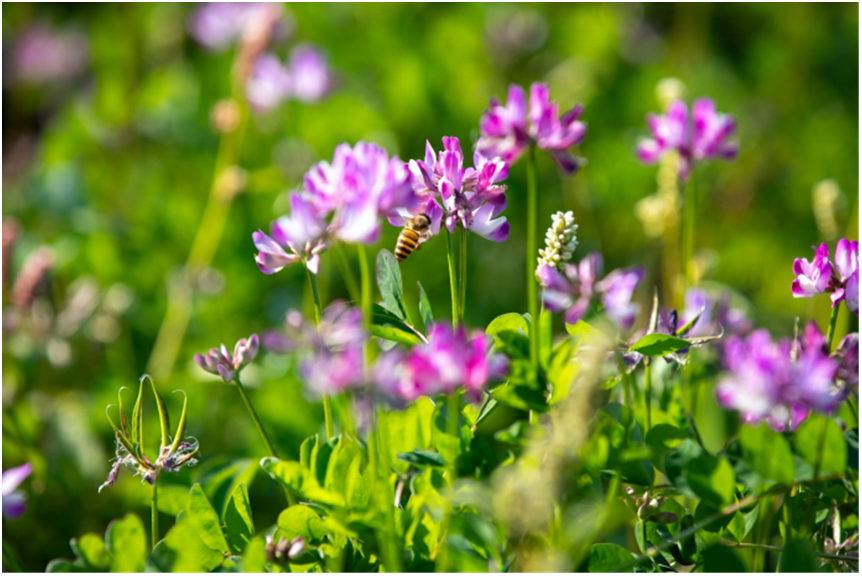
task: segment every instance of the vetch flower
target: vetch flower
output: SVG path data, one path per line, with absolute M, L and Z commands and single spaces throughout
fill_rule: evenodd
M 835 289 L 831 297 L 833 307 L 838 305 L 841 301 L 846 299 L 848 308 L 858 315 L 858 282 L 859 254 L 858 241 L 849 241 L 845 239 L 840 239 L 837 244 L 835 252 L 835 262 L 834 269 L 835 275 L 833 282 Z M 849 281 L 854 277 L 853 283 Z
M 194 40 L 209 50 L 220 51 L 226 48 L 255 27 L 258 21 L 265 17 L 273 17 L 277 19 L 276 27 L 280 27 L 280 35 L 285 37 L 292 27 L 292 21 L 285 18 L 283 7 L 275 3 L 263 2 L 212 2 L 206 3 L 195 10 L 189 19 L 188 26 L 189 31 Z
M 858 333 L 852 333 L 845 336 L 839 344 L 833 356 L 839 363 L 835 376 L 849 387 L 856 388 L 858 394 L 859 370 L 859 337 Z
M 443 137 L 443 150 L 438 154 L 426 140 L 425 160 L 411 160 L 408 164 L 417 201 L 388 218 L 393 225 L 403 226 L 410 217 L 419 213 L 426 213 L 432 221 L 431 230 L 432 235 L 438 234 L 442 222 L 451 233 L 459 226 L 494 242 L 502 242 L 507 240 L 510 226 L 505 217 L 500 216 L 506 206 L 505 185 L 501 184 L 508 176 L 508 163 L 500 160 L 488 160 L 475 153 L 474 160 L 475 168 L 464 167 L 464 159 L 459 140 L 455 137 Z
M 491 159 L 498 158 L 510 163 L 517 161 L 531 143 L 547 151 L 567 174 L 573 174 L 583 162 L 569 151 L 574 146 L 582 142 L 586 132 L 586 125 L 578 119 L 584 108 L 579 104 L 560 117 L 557 103 L 551 101 L 548 85 L 541 83 L 532 83 L 528 111 L 524 89 L 518 85 L 510 84 L 506 107 L 495 98 L 491 99 L 489 108 L 480 120 L 480 139 L 477 145 L 477 151 L 482 157 Z
M 344 349 L 335 351 L 320 349 L 305 358 L 300 362 L 299 371 L 307 390 L 315 397 L 336 394 L 362 385 L 366 382 L 364 372 L 364 355 L 362 345 L 350 345 Z
M 646 119 L 652 134 L 652 139 L 643 139 L 637 146 L 637 156 L 643 163 L 650 164 L 657 162 L 663 155 L 672 150 L 678 151 L 680 157 L 679 174 L 680 179 L 687 180 L 695 162 L 710 159 L 719 158 L 729 160 L 735 158 L 738 151 L 738 144 L 729 141 L 735 130 L 734 117 L 716 112 L 715 103 L 710 99 L 699 99 L 694 102 L 690 119 L 686 105 L 681 99 L 671 102 L 666 115 L 649 114 Z
M 255 255 L 255 261 L 263 274 L 273 274 L 294 263 L 302 262 L 311 273 L 318 274 L 320 265 L 320 254 L 328 248 L 325 241 L 326 231 L 326 224 L 320 212 L 304 194 L 292 193 L 290 196 L 291 214 L 277 219 L 271 223 L 271 237 L 259 230 L 251 235 L 259 252 Z
M 33 468 L 31 463 L 28 462 L 20 466 L 12 468 L 2 472 L 2 511 L 3 517 L 11 520 L 15 520 L 22 515 L 26 508 L 26 498 L 25 494 L 17 489 L 32 472 Z
M 296 46 L 292 51 L 287 65 L 283 64 L 275 54 L 266 53 L 259 56 L 255 61 L 245 85 L 246 95 L 249 102 L 256 111 L 265 112 L 272 110 L 285 101 L 292 98 L 307 103 L 314 103 L 324 98 L 332 89 L 335 83 L 333 75 L 322 53 L 312 45 L 302 44 Z
M 243 338 L 236 343 L 232 354 L 223 343 L 220 348 L 212 348 L 208 354 L 196 354 L 193 359 L 201 368 L 208 372 L 219 376 L 226 382 L 232 381 L 241 370 L 255 358 L 259 350 L 259 340 L 257 334 L 253 334 L 247 339 Z
M 552 226 L 546 231 L 545 248 L 539 250 L 539 255 L 536 276 L 538 277 L 538 268 L 545 264 L 559 270 L 566 264 L 570 262 L 578 244 L 577 237 L 578 225 L 574 223 L 574 216 L 572 212 L 557 212 L 552 215 Z
M 298 310 L 291 310 L 287 313 L 285 328 L 281 330 L 270 329 L 264 332 L 262 339 L 264 347 L 271 352 L 286 354 L 306 349 L 311 350 L 342 350 L 351 345 L 361 345 L 368 339 L 363 322 L 363 315 L 361 309 L 354 307 L 343 301 L 335 301 L 323 310 L 319 326 L 305 319 Z
M 795 258 L 793 265 L 793 272 L 797 277 L 792 283 L 792 293 L 795 298 L 808 297 L 825 292 L 829 289 L 832 272 L 832 265 L 829 259 L 829 252 L 826 243 L 822 243 L 816 250 L 814 259 L 810 262 L 804 258 Z
M 310 44 L 300 44 L 293 48 L 290 57 L 289 72 L 291 80 L 291 95 L 298 100 L 307 103 L 314 103 L 324 98 L 332 89 L 334 85 L 334 79 L 325 59 L 319 50 Z
M 547 264 L 538 266 L 537 276 L 544 289 L 541 298 L 546 308 L 553 313 L 564 312 L 565 323 L 575 324 L 586 314 L 594 297 L 600 301 L 606 314 L 623 330 L 630 328 L 639 309 L 639 305 L 630 301 L 634 290 L 644 276 L 644 270 L 638 267 L 615 270 L 599 281 L 602 273 L 602 257 L 597 253 L 591 253 L 577 264 L 573 263 L 566 265 L 562 273 Z
M 754 332 L 745 339 L 735 336 L 729 339 L 725 348 L 724 363 L 727 373 L 720 381 L 716 389 L 716 394 L 720 404 L 725 408 L 738 410 L 746 423 L 765 420 L 778 430 L 794 430 L 811 409 L 828 413 L 841 399 L 841 392 L 833 385 L 838 363 L 835 359 L 829 357 L 813 338 L 809 337 L 805 340 L 815 345 L 797 350 L 795 361 L 790 341 L 773 342 L 768 332 L 762 329 Z
M 848 309 L 858 316 L 858 290 L 859 258 L 858 241 L 840 239 L 836 247 L 834 264 L 830 261 L 828 245 L 823 243 L 815 249 L 814 259 L 810 262 L 804 258 L 794 259 L 793 272 L 797 277 L 792 283 L 791 287 L 794 298 L 807 297 L 822 293 L 831 293 L 832 308 L 837 307 L 844 300 Z

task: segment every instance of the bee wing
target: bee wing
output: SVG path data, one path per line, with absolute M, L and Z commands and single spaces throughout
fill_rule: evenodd
M 432 237 L 432 233 L 430 229 L 430 228 L 422 232 L 419 236 L 418 244 L 419 242 L 419 244 L 423 243 L 427 241 Z

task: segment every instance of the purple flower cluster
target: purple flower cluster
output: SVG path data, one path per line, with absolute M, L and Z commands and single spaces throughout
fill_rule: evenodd
M 223 343 L 220 348 L 212 348 L 208 354 L 194 354 L 194 360 L 201 368 L 210 373 L 220 376 L 226 382 L 232 381 L 241 370 L 255 358 L 259 350 L 259 340 L 257 334 L 252 334 L 248 339 L 242 338 L 236 344 L 232 354 Z
M 418 200 L 412 207 L 406 207 L 388 220 L 394 225 L 403 226 L 410 217 L 423 212 L 432 219 L 431 234 L 437 235 L 445 215 L 445 226 L 451 233 L 460 226 L 494 242 L 501 242 L 507 240 L 510 226 L 505 217 L 499 217 L 506 206 L 505 185 L 499 184 L 508 177 L 508 163 L 498 159 L 490 160 L 474 154 L 475 168 L 464 168 L 464 159 L 459 140 L 455 137 L 442 137 L 444 148 L 438 155 L 427 140 L 425 160 L 411 160 L 408 165 L 412 178 L 412 184 Z
M 418 199 L 411 185 L 409 173 L 404 163 L 395 157 L 390 158 L 386 151 L 374 144 L 359 142 L 353 147 L 343 144 L 336 148 L 332 163 L 321 161 L 307 172 L 304 179 L 304 189 L 290 194 L 291 213 L 274 221 L 271 226 L 271 236 L 259 231 L 252 235 L 259 253 L 254 258 L 264 274 L 272 274 L 295 262 L 303 262 L 315 275 L 319 270 L 319 254 L 325 250 L 329 241 L 334 239 L 349 243 L 371 244 L 377 241 L 381 228 L 380 217 L 395 217 L 406 210 L 415 209 Z
M 292 51 L 286 66 L 273 53 L 265 53 L 255 61 L 245 86 L 247 101 L 256 111 L 265 112 L 272 110 L 284 101 L 294 98 L 302 102 L 311 103 L 321 100 L 330 92 L 334 85 L 334 78 L 321 52 L 316 48 L 307 44 L 296 45 Z
M 578 119 L 584 108 L 579 104 L 560 117 L 557 102 L 550 102 L 550 92 L 548 86 L 542 83 L 532 83 L 528 113 L 525 90 L 519 85 L 510 85 L 505 107 L 495 98 L 491 99 L 489 108 L 480 120 L 480 139 L 477 144 L 477 153 L 486 158 L 499 158 L 510 163 L 515 163 L 531 144 L 548 151 L 561 168 L 568 174 L 573 174 L 582 162 L 568 150 L 582 142 L 586 132 L 586 125 Z
M 833 309 L 844 300 L 848 309 L 858 316 L 859 304 L 859 251 L 858 242 L 841 239 L 836 245 L 834 265 L 829 258 L 829 250 L 827 244 L 823 243 L 815 249 L 815 255 L 811 263 L 805 258 L 794 259 L 793 272 L 797 277 L 792 283 L 791 290 L 795 298 L 808 297 L 821 293 L 830 292 Z
M 489 339 L 482 331 L 475 331 L 469 338 L 463 326 L 455 330 L 447 324 L 433 324 L 429 330 L 428 342 L 416 346 L 407 353 L 394 349 L 380 357 L 373 373 L 375 387 L 386 396 L 397 401 L 411 401 L 421 396 L 432 396 L 451 393 L 463 387 L 467 395 L 475 400 L 487 382 L 502 378 L 508 372 L 508 360 L 504 355 L 490 353 Z
M 2 472 L 2 517 L 12 520 L 16 519 L 22 515 L 26 508 L 26 498 L 25 494 L 17 489 L 32 472 L 33 468 L 31 463 L 28 462 L 20 466 Z
M 717 398 L 723 407 L 738 410 L 746 423 L 765 420 L 777 430 L 794 430 L 810 411 L 828 412 L 844 398 L 844 391 L 834 385 L 839 362 L 827 354 L 825 339 L 814 323 L 810 323 L 805 329 L 801 342 L 785 340 L 774 342 L 766 329 L 755 330 L 746 339 L 736 336 L 731 337 L 725 346 L 724 365 L 727 373 L 720 381 L 716 389 Z
M 577 264 L 571 263 L 564 268 L 564 274 L 549 265 L 541 265 L 537 270 L 537 276 L 544 289 L 541 298 L 546 308 L 554 313 L 565 311 L 564 316 L 565 322 L 569 324 L 577 323 L 587 312 L 592 301 L 597 298 L 602 304 L 605 314 L 618 325 L 621 330 L 627 330 L 631 327 L 640 308 L 638 304 L 631 301 L 634 291 L 646 272 L 640 267 L 614 270 L 601 280 L 603 261 L 599 253 L 591 253 Z
M 286 17 L 282 6 L 276 3 L 264 2 L 211 2 L 203 5 L 192 14 L 188 22 L 188 28 L 191 35 L 197 42 L 209 50 L 220 51 L 226 48 L 248 33 L 261 26 L 263 22 L 275 19 L 282 35 L 287 35 L 292 24 Z
M 648 114 L 647 121 L 653 138 L 642 140 L 637 147 L 638 158 L 643 162 L 649 164 L 657 162 L 663 155 L 672 150 L 680 155 L 679 177 L 686 181 L 696 161 L 719 158 L 730 160 L 736 157 L 738 150 L 738 144 L 727 141 L 734 135 L 735 125 L 734 117 L 716 112 L 715 103 L 710 99 L 699 99 L 694 102 L 690 120 L 686 104 L 680 100 L 673 100 L 666 115 Z

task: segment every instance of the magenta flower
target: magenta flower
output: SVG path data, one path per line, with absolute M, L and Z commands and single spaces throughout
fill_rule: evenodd
M 255 260 L 260 270 L 265 274 L 273 274 L 294 263 L 302 262 L 314 274 L 319 273 L 320 255 L 328 247 L 324 240 L 326 235 L 326 222 L 307 196 L 299 193 L 290 193 L 291 216 L 284 216 L 271 223 L 271 237 L 259 230 L 251 235 L 259 253 L 255 255 Z
M 247 339 L 240 339 L 236 344 L 232 355 L 223 343 L 220 348 L 212 348 L 207 355 L 197 354 L 194 357 L 195 362 L 203 369 L 208 372 L 220 376 L 226 382 L 232 381 L 241 370 L 255 358 L 259 350 L 259 340 L 257 334 L 253 334 Z
M 24 480 L 31 474 L 33 469 L 32 464 L 28 462 L 20 466 L 6 470 L 2 474 L 2 513 L 3 517 L 11 520 L 15 520 L 22 515 L 26 508 L 26 498 L 25 494 L 17 489 Z
M 287 100 L 293 98 L 306 103 L 317 102 L 326 96 L 334 86 L 334 79 L 324 57 L 318 49 L 308 44 L 301 44 L 292 49 L 289 65 L 285 66 L 275 55 L 268 53 L 259 56 L 255 62 L 245 86 L 246 96 L 252 107 L 259 112 L 268 112 Z
M 430 327 L 428 342 L 416 346 L 407 354 L 394 350 L 382 355 L 373 373 L 375 387 L 386 395 L 400 401 L 411 401 L 421 396 L 432 396 L 451 393 L 462 387 L 468 395 L 476 399 L 486 383 L 503 377 L 508 370 L 508 360 L 504 355 L 490 353 L 488 337 L 478 330 L 469 339 L 463 327 L 455 331 L 447 324 L 435 324 Z
M 745 339 L 734 336 L 729 339 L 725 348 L 724 362 L 727 373 L 716 388 L 716 395 L 723 407 L 738 410 L 746 423 L 765 420 L 778 430 L 795 429 L 811 409 L 828 413 L 841 398 L 840 391 L 833 385 L 838 363 L 827 355 L 812 334 L 807 335 L 805 342 L 814 345 L 810 347 L 805 346 L 793 356 L 790 341 L 773 342 L 768 332 L 762 329 L 754 332 Z
M 859 375 L 859 338 L 858 333 L 852 333 L 847 335 L 843 338 L 835 352 L 834 357 L 840 362 L 836 373 L 836 378 L 844 382 L 848 386 L 858 389 Z
M 412 184 L 418 200 L 413 206 L 404 208 L 388 220 L 394 225 L 403 226 L 411 216 L 423 212 L 432 219 L 431 234 L 438 234 L 444 215 L 446 228 L 452 233 L 460 226 L 494 242 L 502 242 L 507 240 L 510 226 L 505 217 L 499 216 L 506 207 L 505 185 L 499 183 L 508 177 L 508 163 L 498 160 L 488 160 L 474 154 L 475 168 L 463 168 L 464 160 L 458 137 L 443 137 L 444 148 L 438 155 L 426 140 L 425 160 L 411 160 L 408 165 L 412 178 Z
M 198 43 L 210 50 L 219 51 L 223 50 L 255 27 L 259 27 L 262 20 L 277 19 L 277 35 L 286 36 L 293 24 L 286 20 L 282 6 L 276 3 L 262 2 L 211 2 L 203 5 L 196 9 L 189 19 L 188 28 L 191 35 Z
M 550 101 L 548 85 L 534 82 L 531 86 L 529 113 L 523 88 L 515 84 L 510 85 L 506 107 L 502 106 L 496 98 L 491 99 L 490 106 L 480 121 L 480 139 L 477 145 L 477 154 L 490 159 L 499 158 L 511 164 L 517 161 L 531 143 L 549 152 L 554 159 L 567 174 L 573 174 L 581 164 L 578 158 L 569 152 L 570 148 L 582 142 L 586 132 L 586 125 L 578 120 L 584 108 L 578 105 L 560 117 L 557 103 Z
M 804 258 L 794 259 L 793 270 L 797 277 L 792 283 L 791 289 L 794 297 L 810 297 L 814 295 L 827 292 L 831 293 L 832 308 L 837 307 L 844 300 L 848 309 L 858 316 L 858 280 L 859 258 L 858 241 L 843 239 L 837 243 L 834 264 L 829 260 L 829 251 L 826 243 L 822 243 L 816 250 L 814 259 L 810 262 Z
M 361 386 L 365 383 L 363 350 L 361 345 L 351 345 L 340 351 L 318 350 L 312 355 L 303 359 L 300 363 L 299 370 L 307 389 L 313 396 L 318 397 L 339 393 L 349 389 Z
M 280 354 L 286 354 L 304 350 L 321 350 L 336 351 L 345 349 L 352 345 L 363 344 L 367 338 L 363 322 L 362 311 L 342 301 L 335 301 L 323 310 L 319 326 L 305 319 L 298 310 L 292 310 L 287 313 L 285 330 L 268 330 L 263 333 L 262 339 L 263 345 L 267 350 Z
M 686 104 L 678 99 L 672 102 L 665 116 L 651 114 L 647 115 L 647 122 L 652 134 L 652 139 L 644 139 L 637 146 L 638 159 L 647 164 L 652 164 L 669 151 L 674 150 L 680 154 L 679 178 L 686 181 L 696 161 L 719 158 L 729 160 L 735 158 L 738 151 L 738 144 L 729 141 L 735 130 L 735 122 L 733 117 L 716 111 L 714 102 L 710 99 L 699 99 L 694 102 L 690 121 Z
M 578 264 L 568 264 L 562 273 L 548 265 L 541 265 L 537 270 L 537 276 L 544 289 L 541 298 L 546 308 L 553 313 L 565 311 L 564 319 L 567 324 L 577 323 L 587 312 L 592 301 L 595 297 L 601 302 L 605 314 L 623 330 L 630 329 L 641 306 L 631 301 L 634 290 L 645 274 L 644 270 L 638 267 L 614 270 L 603 279 L 599 281 L 602 271 L 602 257 L 597 253 L 591 253 Z

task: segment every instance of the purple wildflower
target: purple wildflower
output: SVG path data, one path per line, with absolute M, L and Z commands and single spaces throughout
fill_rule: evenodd
M 268 330 L 264 332 L 262 339 L 264 347 L 271 352 L 286 354 L 305 349 L 335 351 L 344 349 L 352 345 L 362 345 L 367 338 L 363 323 L 362 311 L 342 301 L 335 301 L 322 311 L 319 327 L 307 321 L 298 310 L 292 310 L 287 313 L 285 330 Z
M 307 388 L 314 396 L 321 396 L 325 394 L 336 394 L 352 388 L 359 387 L 365 383 L 363 350 L 362 346 L 353 344 L 342 350 L 334 351 L 320 349 L 310 356 L 303 359 L 300 364 L 299 371 Z
M 275 3 L 263 2 L 211 2 L 203 5 L 196 9 L 189 19 L 188 28 L 191 35 L 197 42 L 209 50 L 218 51 L 223 50 L 251 30 L 261 25 L 260 21 L 276 18 L 277 35 L 286 36 L 292 26 L 292 22 L 285 18 L 283 7 Z
M 334 79 L 324 57 L 318 49 L 308 44 L 301 44 L 292 49 L 289 65 L 285 66 L 276 56 L 270 53 L 263 54 L 256 59 L 245 86 L 247 99 L 253 108 L 260 112 L 267 112 L 275 108 L 282 102 L 292 98 L 308 103 L 317 102 L 326 96 L 334 85 Z
M 665 116 L 649 114 L 646 119 L 652 134 L 652 139 L 644 139 L 637 145 L 637 156 L 643 163 L 650 164 L 657 162 L 663 155 L 672 150 L 680 154 L 679 178 L 686 181 L 695 162 L 710 159 L 720 158 L 728 160 L 735 158 L 738 151 L 738 144 L 729 141 L 735 130 L 735 122 L 732 116 L 718 113 L 712 99 L 699 99 L 694 102 L 690 121 L 686 104 L 680 100 L 676 100 L 671 103 Z
M 848 386 L 858 389 L 859 375 L 859 338 L 858 333 L 852 333 L 845 336 L 841 341 L 834 355 L 839 362 L 838 368 L 835 374 L 836 378 L 844 382 Z
M 808 338 L 808 342 L 815 343 L 813 347 L 803 347 L 796 360 L 793 359 L 791 343 L 785 340 L 773 342 L 768 332 L 762 329 L 754 332 L 745 339 L 735 336 L 729 339 L 725 348 L 724 362 L 727 373 L 715 390 L 719 401 L 725 408 L 739 410 L 745 422 L 765 420 L 778 430 L 795 429 L 811 409 L 823 412 L 829 412 L 841 398 L 833 384 L 838 362 L 828 357 L 814 339 Z
M 845 239 L 840 239 L 837 244 L 835 252 L 835 263 L 834 267 L 835 275 L 833 282 L 835 289 L 831 297 L 833 307 L 838 305 L 843 300 L 847 300 L 847 308 L 858 315 L 858 282 L 859 254 L 858 241 L 849 241 Z
M 22 515 L 26 508 L 26 498 L 25 494 L 17 489 L 22 482 L 31 474 L 33 469 L 32 464 L 28 462 L 20 466 L 14 468 L 8 469 L 2 473 L 2 517 L 12 520 L 16 519 Z
M 826 243 L 822 243 L 816 250 L 814 259 L 810 262 L 804 258 L 795 258 L 793 265 L 793 272 L 797 277 L 792 283 L 792 293 L 795 298 L 808 297 L 825 292 L 829 289 L 832 272 L 832 265 L 829 259 L 829 252 Z
M 551 101 L 548 85 L 541 83 L 532 83 L 530 93 L 529 111 L 523 87 L 510 84 L 506 106 L 502 106 L 496 98 L 491 99 L 490 106 L 480 121 L 481 138 L 477 144 L 477 153 L 486 158 L 499 158 L 510 163 L 517 161 L 531 143 L 549 152 L 554 159 L 567 174 L 572 174 L 579 168 L 581 161 L 569 152 L 570 148 L 582 142 L 586 132 L 586 125 L 578 119 L 584 109 L 580 104 L 560 117 L 557 103 Z
M 259 340 L 257 334 L 253 334 L 247 339 L 240 339 L 236 344 L 232 355 L 223 343 L 220 348 L 212 348 L 207 355 L 197 354 L 194 357 L 195 362 L 203 369 L 208 372 L 220 376 L 226 382 L 232 381 L 241 370 L 255 358 L 259 350 Z
M 87 38 L 80 33 L 66 30 L 55 30 L 43 24 L 37 24 L 24 30 L 16 40 L 12 50 L 11 75 L 14 80 L 24 84 L 35 85 L 76 78 L 87 66 L 88 53 Z
M 451 393 L 462 387 L 472 398 L 477 398 L 487 382 L 503 377 L 508 369 L 508 361 L 504 355 L 491 354 L 487 336 L 477 331 L 469 339 L 463 327 L 453 330 L 448 324 L 435 324 L 430 327 L 428 342 L 416 346 L 407 354 L 394 350 L 382 355 L 373 374 L 375 386 L 386 395 L 400 401 L 412 401 L 419 397 Z
M 546 308 L 553 313 L 565 311 L 564 319 L 567 324 L 577 323 L 587 312 L 592 301 L 596 297 L 601 301 L 605 312 L 623 331 L 631 328 L 640 306 L 631 302 L 634 290 L 644 275 L 644 270 L 638 267 L 615 270 L 599 281 L 602 271 L 602 257 L 597 253 L 591 253 L 578 264 L 568 264 L 564 270 L 564 274 L 547 265 L 541 265 L 537 270 L 537 276 L 544 289 L 541 297 Z
M 460 226 L 494 242 L 502 242 L 507 240 L 510 226 L 505 217 L 499 216 L 506 207 L 505 185 L 499 184 L 508 177 L 508 163 L 498 160 L 488 160 L 474 154 L 475 168 L 464 168 L 464 159 L 459 140 L 455 137 L 443 137 L 444 148 L 438 155 L 426 140 L 425 160 L 410 160 L 409 165 L 413 186 L 418 201 L 388 219 L 394 225 L 403 225 L 413 215 L 424 211 L 432 220 L 431 235 L 437 235 L 444 217 L 446 227 L 451 233 Z
M 318 210 L 304 194 L 290 193 L 291 216 L 284 216 L 271 223 L 271 237 L 259 230 L 251 235 L 259 253 L 255 255 L 255 260 L 260 270 L 265 274 L 273 274 L 294 263 L 302 262 L 314 275 L 319 272 L 320 254 L 328 248 L 325 242 L 326 224 Z

